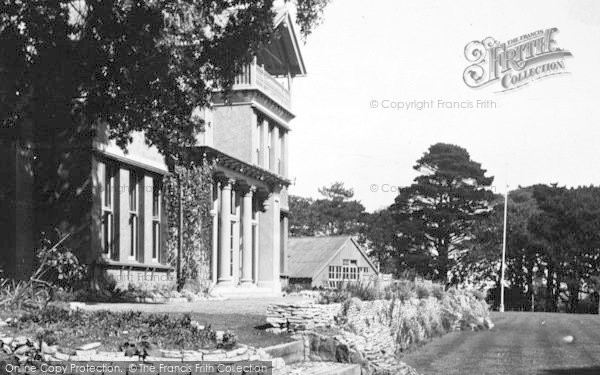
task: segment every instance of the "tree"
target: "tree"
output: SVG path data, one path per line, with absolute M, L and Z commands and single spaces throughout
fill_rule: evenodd
M 24 137 L 34 128 L 40 140 L 60 132 L 59 128 L 70 129 L 84 127 L 79 132 L 88 135 L 108 126 L 108 136 L 124 148 L 131 140 L 131 132 L 144 130 L 147 142 L 166 154 L 177 154 L 183 146 L 194 144 L 195 134 L 203 125 L 192 114 L 194 109 L 208 105 L 213 89 L 230 86 L 240 70 L 273 35 L 273 0 L 169 0 L 165 1 L 145 0 L 55 0 L 2 0 L 0 19 L 0 97 L 1 129 L 7 137 Z M 305 37 L 319 21 L 328 0 L 296 0 L 297 18 Z M 63 139 L 63 143 L 69 144 L 69 139 Z
M 538 236 L 543 245 L 542 258 L 545 266 L 547 293 L 547 310 L 556 312 L 560 303 L 564 303 L 568 312 L 576 312 L 578 308 L 579 296 L 586 284 L 593 284 L 594 276 L 598 275 L 599 270 L 600 228 L 600 187 L 581 187 L 573 189 L 569 189 L 555 185 L 549 186 L 540 185 L 535 188 L 533 194 L 541 212 L 530 221 L 532 232 Z
M 319 189 L 319 193 L 325 197 L 316 200 L 313 205 L 315 213 L 319 222 L 319 234 L 326 235 L 338 235 L 349 234 L 356 235 L 359 229 L 361 216 L 365 213 L 365 207 L 357 200 L 352 200 L 354 193 L 353 189 L 345 187 L 342 182 L 336 182 L 328 187 L 323 187 Z
M 449 272 L 453 267 L 452 263 L 464 249 L 464 242 L 470 237 L 473 224 L 491 209 L 490 204 L 493 195 L 488 189 L 494 178 L 485 176 L 485 170 L 481 168 L 481 164 L 472 160 L 465 149 L 455 145 L 439 143 L 430 147 L 427 153 L 418 160 L 414 168 L 420 175 L 415 178 L 412 185 L 401 189 L 391 209 L 399 217 L 405 217 L 411 223 L 410 230 L 415 231 L 406 235 L 413 240 L 411 246 L 417 253 L 431 256 L 435 263 L 436 278 L 450 284 Z M 452 279 L 452 284 L 458 281 Z
M 539 242 L 529 229 L 529 222 L 538 212 L 537 204 L 533 196 L 533 187 L 519 188 L 509 192 L 508 201 L 507 228 L 506 279 L 509 283 L 511 298 L 505 300 L 507 309 L 529 310 L 535 289 L 534 281 L 539 272 L 540 246 Z M 469 251 L 460 258 L 458 266 L 461 272 L 461 280 L 470 282 L 484 287 L 490 283 L 495 284 L 495 289 L 492 294 L 493 302 L 497 307 L 500 301 L 500 273 L 504 208 L 504 197 L 498 194 L 493 201 L 493 210 L 476 222 L 472 229 L 472 237 L 468 242 Z
M 289 204 L 289 232 L 291 237 L 312 236 L 317 232 L 318 224 L 316 216 L 313 209 L 314 200 L 310 198 L 300 197 L 301 196 L 290 195 L 288 200 Z
M 396 236 L 395 231 L 395 223 L 390 211 L 386 209 L 369 214 L 364 214 L 362 220 L 362 225 L 360 229 L 358 240 L 361 245 L 366 248 L 369 255 L 376 260 L 380 267 L 380 270 L 385 273 L 396 273 L 399 267 L 396 263 L 398 259 L 395 255 Z
M 357 235 L 361 224 L 361 219 L 365 212 L 364 206 L 358 201 L 353 199 L 354 193 L 351 188 L 346 188 L 342 182 L 336 182 L 329 186 L 324 186 L 318 190 L 323 197 L 315 200 L 308 198 L 290 196 L 290 236 L 296 236 L 350 235 Z

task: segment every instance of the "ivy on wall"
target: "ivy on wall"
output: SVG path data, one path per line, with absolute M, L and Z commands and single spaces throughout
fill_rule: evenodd
M 179 225 L 179 181 L 182 188 L 182 207 L 183 215 L 181 273 L 178 283 L 179 288 L 188 285 L 196 285 L 204 289 L 209 285 L 211 278 L 212 220 L 210 214 L 212 207 L 212 184 L 213 162 L 203 159 L 202 161 L 185 163 L 185 165 L 176 165 L 172 174 L 165 178 L 165 207 L 167 215 L 167 229 L 166 250 L 168 262 L 175 268 L 177 264 Z

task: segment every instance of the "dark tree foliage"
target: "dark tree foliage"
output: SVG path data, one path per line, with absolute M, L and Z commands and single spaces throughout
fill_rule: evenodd
M 508 201 L 505 305 L 507 309 L 579 312 L 597 312 L 600 268 L 600 187 L 565 188 L 554 185 L 535 185 L 530 187 L 520 188 L 510 192 Z M 493 211 L 474 227 L 473 237 L 469 242 L 470 251 L 459 260 L 463 278 L 473 282 L 492 282 L 497 285 L 491 294 L 493 304 L 498 306 L 500 293 L 500 261 L 502 245 L 503 215 L 503 199 L 498 199 Z
M 430 147 L 427 153 L 418 160 L 414 168 L 419 174 L 411 186 L 400 189 L 399 194 L 391 208 L 401 228 L 401 234 L 410 245 L 412 254 L 418 254 L 424 262 L 430 256 L 435 272 L 435 277 L 447 283 L 458 281 L 449 279 L 449 273 L 454 267 L 453 261 L 465 250 L 464 243 L 470 236 L 473 225 L 490 210 L 490 204 L 493 194 L 488 190 L 494 177 L 487 177 L 480 164 L 472 160 L 465 149 L 455 145 L 439 143 Z
M 354 193 L 352 189 L 345 187 L 343 183 L 339 182 L 335 182 L 331 186 L 319 188 L 319 192 L 324 198 L 313 200 L 313 199 L 294 196 L 290 196 L 290 236 L 346 235 L 357 235 L 361 224 L 361 219 L 365 212 L 364 206 L 358 201 L 353 199 Z
M 230 85 L 244 63 L 248 63 L 257 50 L 273 36 L 273 0 L 114 0 L 2 0 L 0 16 L 0 127 L 4 136 L 24 137 L 32 127 L 42 135 L 52 132 L 58 123 L 67 128 L 83 126 L 93 132 L 101 124 L 107 124 L 109 136 L 124 148 L 130 141 L 132 131 L 145 131 L 147 142 L 166 154 L 177 154 L 182 146 L 193 144 L 195 133 L 202 124 L 190 117 L 195 107 L 208 105 L 213 89 Z M 308 35 L 313 26 L 317 25 L 328 0 L 296 0 L 297 16 L 303 35 Z
M 538 237 L 543 245 L 542 260 L 546 268 L 547 277 L 546 282 L 547 292 L 546 296 L 547 310 L 556 312 L 559 302 L 565 306 L 567 312 L 577 312 L 581 292 L 588 292 L 587 287 L 594 284 L 594 278 L 599 274 L 600 260 L 600 188 L 591 186 L 568 189 L 564 187 L 542 185 L 535 188 L 533 193 L 541 212 L 530 220 L 531 232 Z
M 372 213 L 363 215 L 358 240 L 363 247 L 368 250 L 369 255 L 379 264 L 381 272 L 396 274 L 400 267 L 400 260 L 396 255 L 395 250 L 397 245 L 396 243 L 395 222 L 389 210 L 385 209 Z
M 313 206 L 314 200 L 310 198 L 300 197 L 301 196 L 289 195 L 289 232 L 292 237 L 312 236 L 317 233 L 319 224 L 318 223 L 317 217 L 313 212 Z
M 506 278 L 509 282 L 511 299 L 506 298 L 505 304 L 507 309 L 530 310 L 532 298 L 535 291 L 535 281 L 540 275 L 540 260 L 541 245 L 529 229 L 529 222 L 531 218 L 538 214 L 537 204 L 533 196 L 533 187 L 519 188 L 510 192 L 508 197 L 507 250 L 507 258 Z M 504 196 L 497 195 L 493 203 L 493 210 L 475 224 L 472 232 L 473 238 L 468 242 L 469 252 L 459 259 L 460 280 L 480 285 L 486 283 L 494 283 L 496 291 L 492 295 L 492 305 L 499 306 L 500 272 L 504 207 Z

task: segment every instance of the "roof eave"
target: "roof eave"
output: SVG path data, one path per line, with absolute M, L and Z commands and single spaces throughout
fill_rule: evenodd
M 284 10 L 277 15 L 275 19 L 275 29 L 281 26 L 283 26 L 287 32 L 292 48 L 294 52 L 294 58 L 298 68 L 297 70 L 290 72 L 295 76 L 306 76 L 307 73 L 303 58 L 300 49 L 300 44 L 298 40 L 294 24 L 294 23 L 288 10 Z

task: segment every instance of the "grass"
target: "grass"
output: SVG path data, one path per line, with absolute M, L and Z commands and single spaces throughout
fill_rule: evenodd
M 192 313 L 192 319 L 202 322 L 211 322 L 212 326 L 217 330 L 231 329 L 236 335 L 239 343 L 255 347 L 265 347 L 293 341 L 289 334 L 275 334 L 264 331 L 266 321 L 264 315 L 254 314 L 214 314 Z
M 509 312 L 490 314 L 496 325 L 495 330 L 474 332 L 468 331 L 454 332 L 432 341 L 404 356 L 402 360 L 413 367 L 420 373 L 431 375 L 488 374 L 498 374 L 583 375 L 600 374 L 600 334 L 598 316 L 586 315 L 550 313 Z M 563 337 L 570 335 L 574 337 L 573 343 L 564 342 Z

